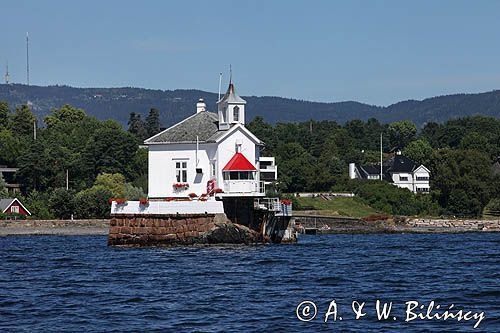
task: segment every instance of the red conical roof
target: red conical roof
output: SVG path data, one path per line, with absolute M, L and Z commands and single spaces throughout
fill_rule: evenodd
M 257 170 L 251 162 L 241 153 L 237 152 L 226 165 L 223 169 L 223 171 L 253 171 Z

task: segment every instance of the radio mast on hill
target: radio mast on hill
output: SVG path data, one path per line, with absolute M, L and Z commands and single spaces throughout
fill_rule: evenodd
M 10 78 L 9 74 L 8 61 L 6 63 L 6 70 L 4 78 L 5 78 L 5 84 L 9 84 L 9 80 Z
M 29 76 L 29 35 L 27 31 L 26 33 L 26 65 L 27 83 L 28 87 L 30 85 Z

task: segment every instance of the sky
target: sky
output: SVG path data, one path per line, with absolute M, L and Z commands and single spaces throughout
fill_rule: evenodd
M 220 71 L 224 76 L 224 87 L 227 83 L 230 63 L 238 92 L 244 96 L 277 96 L 316 101 L 333 102 L 352 100 L 377 105 L 386 105 L 409 99 L 419 99 L 446 94 L 483 92 L 500 89 L 500 1 L 444 1 L 296 1 L 292 0 L 240 1 L 112 1 L 43 1 L 1 0 L 0 7 L 2 26 L 0 33 L 0 60 L 3 76 L 7 60 L 12 83 L 26 83 L 26 61 L 25 34 L 30 33 L 30 83 L 36 85 L 68 85 L 78 87 L 137 87 L 166 90 L 177 89 L 196 89 L 217 92 Z

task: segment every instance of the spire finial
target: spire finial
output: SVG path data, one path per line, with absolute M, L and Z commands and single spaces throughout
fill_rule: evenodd
M 230 85 L 232 82 L 232 66 L 230 63 Z

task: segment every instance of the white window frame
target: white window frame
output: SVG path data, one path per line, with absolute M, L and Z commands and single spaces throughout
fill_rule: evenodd
M 216 160 L 212 160 L 211 163 L 211 175 L 212 179 L 215 179 L 216 177 Z
M 233 121 L 238 122 L 239 122 L 240 116 L 240 108 L 238 106 L 234 106 L 233 109 Z
M 179 183 L 187 183 L 188 175 L 188 160 L 174 160 L 176 182 Z
M 10 209 L 11 213 L 18 213 L 19 215 L 19 206 L 11 206 Z

